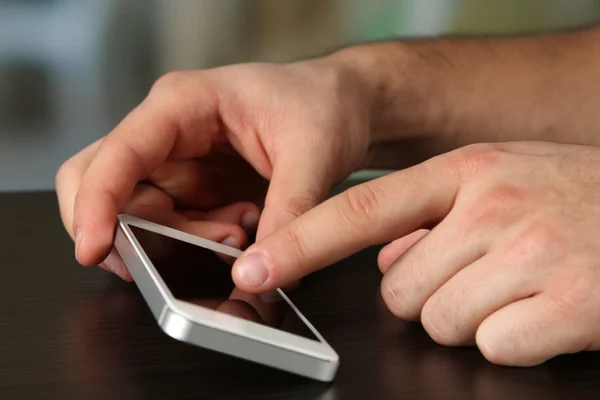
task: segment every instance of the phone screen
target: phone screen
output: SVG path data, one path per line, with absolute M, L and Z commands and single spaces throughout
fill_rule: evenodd
M 231 257 L 208 249 L 134 226 L 128 225 L 138 242 L 174 297 L 179 300 L 191 303 L 233 316 L 265 325 L 313 340 L 319 340 L 283 298 L 277 293 L 269 293 L 268 298 L 243 292 L 235 286 L 231 276 Z

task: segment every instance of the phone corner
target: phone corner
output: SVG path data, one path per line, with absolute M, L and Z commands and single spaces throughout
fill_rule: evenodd
M 165 334 L 176 340 L 187 342 L 189 339 L 193 327 L 193 323 L 183 316 L 171 309 L 168 304 L 165 304 L 158 318 L 158 324 Z

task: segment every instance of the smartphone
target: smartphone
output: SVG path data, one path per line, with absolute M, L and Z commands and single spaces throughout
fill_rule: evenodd
M 263 296 L 243 292 L 236 288 L 231 277 L 231 263 L 242 254 L 240 250 L 155 223 L 128 215 L 119 215 L 114 245 L 127 267 L 161 329 L 168 335 L 177 340 L 321 381 L 332 381 L 338 369 L 339 356 L 281 289 Z

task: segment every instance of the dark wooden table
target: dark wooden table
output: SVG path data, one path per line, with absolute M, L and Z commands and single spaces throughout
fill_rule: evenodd
M 206 398 L 211 399 L 305 399 L 309 398 L 350 399 L 513 399 L 600 398 L 600 352 L 560 357 L 535 368 L 508 368 L 491 365 L 473 348 L 443 348 L 433 343 L 418 324 L 410 324 L 397 320 L 388 312 L 379 295 L 380 274 L 376 266 L 376 249 L 366 251 L 306 279 L 295 297 L 296 303 L 339 353 L 342 362 L 334 384 L 324 384 L 177 342 L 161 332 L 133 284 L 125 283 L 97 268 L 81 268 L 74 260 L 72 243 L 62 229 L 54 193 L 0 194 L 0 253 L 2 260 L 0 295 L 0 399 L 54 398 L 109 399 L 115 398 L 146 399 Z

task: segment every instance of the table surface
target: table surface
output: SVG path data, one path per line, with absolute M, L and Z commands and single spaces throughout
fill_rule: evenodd
M 0 294 L 0 398 L 76 398 L 97 399 L 120 398 L 166 398 L 297 399 L 318 398 L 329 399 L 446 398 L 467 399 L 600 398 L 600 352 L 559 357 L 535 368 L 507 368 L 489 364 L 475 348 L 445 348 L 434 344 L 418 324 L 403 322 L 393 317 L 382 302 L 379 292 L 380 273 L 376 266 L 377 249 L 370 249 L 307 278 L 294 296 L 297 305 L 338 352 L 341 363 L 336 380 L 331 384 L 325 384 L 178 342 L 168 337 L 160 330 L 134 285 L 123 282 L 97 268 L 84 268 L 75 263 L 72 243 L 62 229 L 54 193 L 0 194 L 0 215 L 3 226 L 0 232 L 0 253 L 3 257 Z

